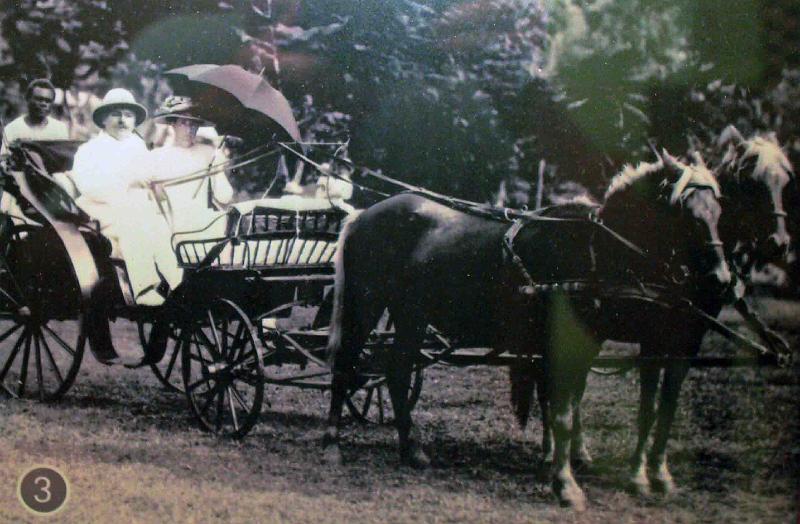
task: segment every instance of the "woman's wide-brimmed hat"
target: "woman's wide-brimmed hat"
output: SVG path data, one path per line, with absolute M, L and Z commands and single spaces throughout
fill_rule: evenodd
M 206 126 L 213 126 L 213 123 L 205 119 L 192 114 L 194 105 L 190 97 L 182 96 L 170 96 L 164 102 L 153 117 L 155 119 L 169 119 L 178 118 L 190 120 L 197 122 L 201 127 Z
M 134 112 L 136 117 L 136 126 L 140 125 L 147 117 L 147 111 L 145 107 L 137 103 L 132 93 L 126 89 L 120 88 L 115 88 L 108 91 L 102 100 L 100 105 L 94 110 L 92 117 L 95 124 L 99 127 L 103 128 L 103 121 L 107 113 L 115 109 L 128 109 Z

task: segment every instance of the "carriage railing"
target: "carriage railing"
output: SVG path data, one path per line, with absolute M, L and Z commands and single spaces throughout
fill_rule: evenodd
M 337 209 L 295 211 L 268 208 L 258 208 L 241 216 L 229 227 L 230 235 L 224 238 L 185 240 L 176 244 L 176 255 L 180 266 L 186 269 L 205 267 L 223 270 L 281 270 L 300 273 L 319 272 L 331 275 L 338 236 L 347 214 Z

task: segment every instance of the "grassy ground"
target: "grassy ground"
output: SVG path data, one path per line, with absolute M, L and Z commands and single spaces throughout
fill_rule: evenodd
M 0 522 L 40 522 L 16 501 L 16 478 L 33 464 L 58 465 L 71 481 L 72 495 L 65 510 L 54 519 L 65 522 L 403 522 L 787 522 L 797 519 L 797 483 L 800 460 L 799 384 L 795 371 L 768 369 L 729 369 L 693 370 L 686 384 L 670 448 L 673 475 L 683 490 L 668 498 L 638 498 L 624 491 L 627 458 L 635 442 L 634 424 L 638 391 L 636 372 L 616 377 L 591 376 L 584 406 L 587 433 L 596 464 L 578 477 L 590 500 L 590 510 L 578 516 L 558 507 L 541 472 L 540 426 L 536 420 L 523 432 L 516 428 L 509 408 L 507 380 L 503 369 L 480 367 L 466 369 L 436 368 L 428 372 L 415 418 L 434 463 L 426 472 L 398 466 L 392 427 L 351 423 L 344 432 L 346 466 L 332 469 L 320 465 L 319 446 L 327 403 L 326 393 L 270 388 L 271 405 L 252 434 L 241 444 L 212 438 L 196 429 L 183 397 L 163 391 L 147 371 L 103 367 L 87 356 L 75 386 L 61 403 L 47 406 L 36 402 L 0 400 Z M 760 307 L 796 347 L 800 336 L 800 304 L 765 300 Z M 135 333 L 129 326 L 116 328 L 115 339 L 133 352 L 136 347 Z M 727 343 L 715 336 L 707 337 L 705 351 L 725 351 Z

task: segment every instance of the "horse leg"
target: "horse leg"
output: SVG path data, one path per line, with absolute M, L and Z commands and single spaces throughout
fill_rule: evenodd
M 592 458 L 587 448 L 584 440 L 580 406 L 585 390 L 587 380 L 587 376 L 584 376 L 582 381 L 578 382 L 578 388 L 573 399 L 573 404 L 572 408 L 573 418 L 572 436 L 570 454 L 570 458 L 573 465 L 579 468 L 589 466 L 592 462 Z
M 331 386 L 331 399 L 327 426 L 323 439 L 323 462 L 334 465 L 338 465 L 343 463 L 340 447 L 340 430 L 343 407 L 352 387 L 356 380 L 356 369 L 359 352 L 366 341 L 371 328 L 376 322 L 383 309 L 374 304 L 371 308 L 361 308 L 360 311 L 365 311 L 363 319 L 356 313 L 360 310 L 349 311 L 338 327 L 341 331 L 341 339 L 331 356 L 332 381 Z
M 648 439 L 655 421 L 655 400 L 660 374 L 660 367 L 644 364 L 640 369 L 640 403 L 638 417 L 638 436 L 636 448 L 631 458 L 631 474 L 629 481 L 633 490 L 640 495 L 648 495 L 650 491 L 650 485 L 647 473 L 647 462 L 646 453 Z
M 542 426 L 542 455 L 544 464 L 552 464 L 554 459 L 553 455 L 554 451 L 554 437 L 552 428 L 551 413 L 551 408 L 549 400 L 549 386 L 544 362 L 541 361 L 534 364 L 534 373 L 537 391 L 537 399 L 540 407 Z
M 323 450 L 322 462 L 331 465 L 341 465 L 343 462 L 339 443 L 340 439 L 339 431 L 342 411 L 344 403 L 346 399 L 346 383 L 347 379 L 334 374 L 331 387 L 331 401 L 329 410 L 328 423 L 322 442 Z
M 666 447 L 671 427 L 673 423 L 678 404 L 678 400 L 682 384 L 689 371 L 689 364 L 685 362 L 677 362 L 669 365 L 666 369 L 659 403 L 658 416 L 650 457 L 650 463 L 654 472 L 653 485 L 654 489 L 666 494 L 674 492 L 676 487 L 667 465 Z
M 586 507 L 586 497 L 574 478 L 570 461 L 570 456 L 573 416 L 574 397 L 578 388 L 574 382 L 574 376 L 553 376 L 549 395 L 551 411 L 550 415 L 555 443 L 554 454 L 554 469 L 552 487 L 562 505 L 569 506 L 576 511 L 583 511 Z
M 420 468 L 427 467 L 430 463 L 430 459 L 419 446 L 418 437 L 412 434 L 414 429 L 408 402 L 415 353 L 421 345 L 423 338 L 422 330 L 415 327 L 404 327 L 396 323 L 396 337 L 395 346 L 390 355 L 386 371 L 387 384 L 392 402 L 396 427 L 398 432 L 400 457 L 402 463 Z

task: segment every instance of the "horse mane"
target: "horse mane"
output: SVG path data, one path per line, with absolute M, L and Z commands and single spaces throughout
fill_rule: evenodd
M 750 158 L 756 158 L 756 165 L 750 175 L 753 179 L 769 183 L 768 179 L 772 176 L 776 176 L 782 179 L 788 180 L 793 172 L 793 167 L 786 154 L 780 146 L 774 133 L 770 133 L 766 135 L 758 135 L 750 139 L 745 142 L 745 150 L 741 159 L 743 161 Z
M 671 205 L 676 204 L 689 194 L 686 189 L 694 185 L 711 187 L 717 199 L 722 194 L 717 180 L 713 173 L 708 169 L 699 153 L 695 153 L 695 163 L 687 164 L 670 156 L 665 150 L 666 161 L 661 155 L 656 163 L 641 162 L 635 168 L 629 164 L 623 167 L 622 171 L 613 177 L 604 197 L 606 202 L 612 197 L 643 181 L 647 178 L 661 172 L 667 167 L 667 163 L 672 164 L 682 172 L 674 185 L 669 200 Z
M 654 163 L 640 162 L 635 168 L 630 164 L 624 165 L 621 171 L 613 177 L 604 195 L 604 200 L 606 201 L 613 196 L 626 190 L 649 175 L 661 171 L 664 167 L 663 159 L 659 157 L 659 161 Z
M 672 193 L 670 197 L 670 203 L 673 205 L 690 194 L 686 190 L 690 185 L 705 186 L 711 187 L 717 199 L 721 197 L 721 190 L 717 179 L 711 170 L 709 170 L 699 152 L 694 152 L 695 162 L 689 165 L 679 161 L 676 164 L 682 168 L 682 172 L 677 182 L 675 182 Z

